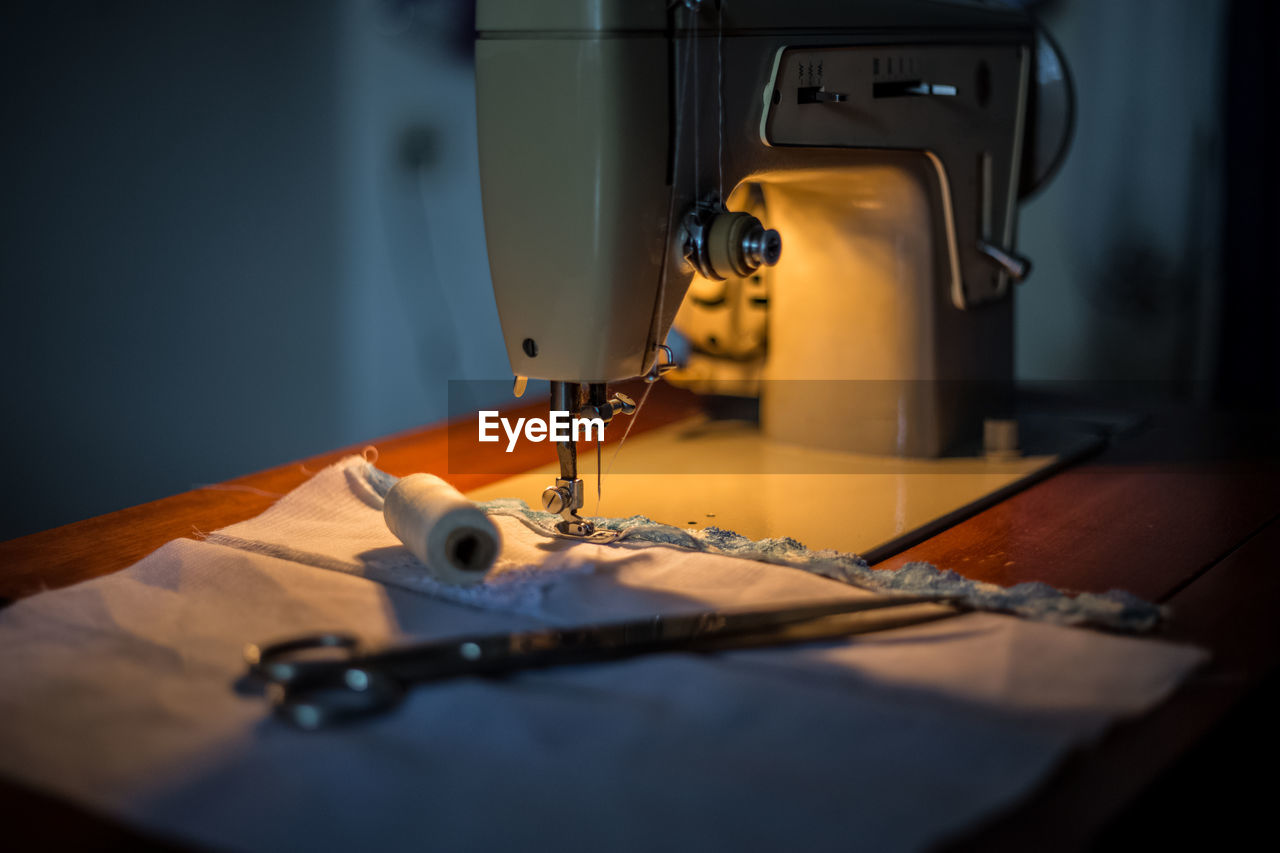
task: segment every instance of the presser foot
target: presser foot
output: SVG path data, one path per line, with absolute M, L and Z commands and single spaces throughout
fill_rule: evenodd
M 623 531 L 596 528 L 593 522 L 578 518 L 572 521 L 566 519 L 556 525 L 557 532 L 564 537 L 580 540 L 588 543 L 605 545 L 613 543 L 623 537 Z
M 595 532 L 595 525 L 579 516 L 578 512 L 584 504 L 584 484 L 580 478 L 567 479 L 562 477 L 544 491 L 542 497 L 543 508 L 547 511 L 561 515 L 562 520 L 556 524 L 556 530 L 563 535 L 582 538 L 590 537 Z
M 583 538 L 591 537 L 595 532 L 595 525 L 591 522 L 576 516 L 572 518 L 566 518 L 555 525 L 556 529 L 564 535 Z
M 546 511 L 559 514 L 563 519 L 554 525 L 557 533 L 567 538 L 578 539 L 595 544 L 609 544 L 621 538 L 622 532 L 615 530 L 598 530 L 593 522 L 583 518 L 577 513 L 583 506 L 583 482 L 579 477 L 571 480 L 559 479 L 544 491 L 542 501 L 543 506 Z
M 547 511 L 560 514 L 563 519 L 555 524 L 555 530 L 559 536 L 596 544 L 610 544 L 623 537 L 623 531 L 603 529 L 597 529 L 594 523 L 577 514 L 581 508 L 582 484 L 581 478 L 570 481 L 556 480 L 556 485 L 547 488 L 543 494 L 543 506 Z

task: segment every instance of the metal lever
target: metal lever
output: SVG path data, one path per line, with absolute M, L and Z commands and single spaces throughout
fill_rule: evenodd
M 636 409 L 636 405 L 633 399 L 626 395 L 618 392 L 606 401 L 599 403 L 587 402 L 573 414 L 579 417 L 586 418 L 599 418 L 608 425 L 617 414 L 631 415 Z
M 1032 263 L 1027 257 L 1002 249 L 984 240 L 979 240 L 977 244 L 978 251 L 994 262 L 1016 282 L 1022 282 L 1031 273 Z
M 655 358 L 654 364 L 649 371 L 643 378 L 648 385 L 655 382 L 664 374 L 678 367 L 674 354 L 670 347 L 665 344 L 658 344 L 659 356 L 665 355 L 665 362 L 661 357 Z M 624 412 L 630 415 L 631 412 Z
M 957 95 L 957 89 L 954 85 L 946 84 L 935 84 L 926 82 L 922 82 L 908 87 L 905 91 L 910 94 L 919 95 L 925 95 L 953 97 Z
M 892 98 L 903 97 L 936 96 L 955 97 L 958 93 L 956 85 L 934 83 L 918 80 L 901 80 L 873 83 L 873 98 Z
M 614 414 L 619 414 L 632 415 L 636 410 L 636 404 L 634 400 L 625 394 L 618 392 L 613 395 L 609 402 Z
M 846 101 L 848 96 L 844 93 L 827 91 L 823 86 L 807 86 L 797 88 L 797 103 L 802 104 L 829 103 L 837 103 Z

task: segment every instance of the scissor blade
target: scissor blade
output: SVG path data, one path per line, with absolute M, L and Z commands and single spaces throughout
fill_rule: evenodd
M 298 726 L 315 728 L 385 710 L 398 702 L 411 683 L 469 675 L 495 675 L 536 668 L 609 661 L 668 651 L 709 652 L 794 644 L 894 629 L 942 619 L 962 613 L 962 609 L 922 596 L 837 601 L 764 611 L 712 612 L 590 627 L 480 637 L 404 647 L 320 665 L 297 678 L 277 683 L 276 709 Z
M 693 651 L 718 651 L 786 645 L 872 633 L 923 624 L 956 616 L 964 611 L 952 606 L 933 602 L 922 602 L 917 604 L 841 613 L 780 626 L 772 630 L 713 637 L 691 641 L 687 647 Z
M 938 596 L 913 595 L 864 597 L 794 605 L 782 608 L 716 611 L 685 616 L 657 617 L 650 623 L 658 633 L 657 638 L 675 641 L 763 632 L 830 616 L 900 608 L 923 603 L 944 604 L 949 600 Z
M 889 596 L 838 600 L 765 610 L 711 611 L 599 625 L 472 637 L 398 648 L 349 661 L 348 666 L 375 667 L 403 680 L 428 680 L 474 674 L 496 674 L 534 668 L 605 661 L 659 652 L 708 649 L 723 641 L 726 648 L 802 641 L 803 632 L 787 633 L 781 630 L 840 615 L 888 613 L 925 605 L 933 607 L 931 619 L 956 613 L 936 596 Z M 815 638 L 878 630 L 924 620 L 917 618 L 896 621 L 888 617 L 848 623 L 848 630 L 836 631 L 827 625 Z M 731 638 L 743 638 L 741 643 L 733 643 Z

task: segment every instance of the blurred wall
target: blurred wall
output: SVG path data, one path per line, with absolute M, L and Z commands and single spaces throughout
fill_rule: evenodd
M 1280 337 L 1275 332 L 1280 319 L 1280 290 L 1275 283 L 1275 248 L 1280 229 L 1280 159 L 1275 155 L 1280 126 L 1272 107 L 1280 84 L 1280 53 L 1276 49 L 1276 36 L 1280 29 L 1280 5 L 1273 0 L 1232 0 L 1228 24 L 1229 53 L 1222 105 L 1226 137 L 1224 211 L 1221 223 L 1223 266 L 1221 326 L 1230 332 L 1221 336 L 1215 375 L 1216 400 L 1224 406 L 1280 410 Z
M 489 286 L 479 199 L 468 0 L 25 0 L 0 9 L 0 61 L 6 131 L 0 139 L 4 202 L 0 209 L 0 339 L 5 467 L 0 537 L 15 536 L 439 419 L 446 413 L 446 379 L 509 377 Z M 1018 292 L 1018 371 L 1028 378 L 1144 378 L 1187 382 L 1207 375 L 1214 352 L 1220 152 L 1217 105 L 1226 3 L 1210 0 L 1058 0 L 1034 4 L 1061 43 L 1074 71 L 1080 104 L 1073 150 L 1058 179 L 1023 208 L 1020 247 L 1036 261 L 1036 272 Z
M 228 0 L 174 3 L 157 0 L 8 3 L 0 13 L 4 114 L 0 262 L 4 469 L 1 539 L 155 498 L 444 417 L 447 378 L 509 376 L 488 282 L 478 190 L 473 102 L 466 3 L 291 0 Z
M 1225 50 L 1224 27 L 1230 3 L 1215 0 L 1058 0 L 1033 5 L 1067 57 L 1076 84 L 1077 116 L 1072 150 L 1053 183 L 1022 207 L 1018 246 L 1037 263 L 1033 274 L 1017 293 L 1017 360 L 1019 376 L 1030 379 L 1109 380 L 1156 380 L 1200 397 L 1207 389 L 1217 344 L 1222 163 L 1221 96 Z
M 490 283 L 480 196 L 473 64 L 474 21 L 471 3 L 464 0 L 349 0 L 339 7 L 340 63 L 339 87 L 341 167 L 339 188 L 346 286 L 340 312 L 344 340 L 343 389 L 347 433 L 357 440 L 445 418 L 448 379 L 511 378 Z

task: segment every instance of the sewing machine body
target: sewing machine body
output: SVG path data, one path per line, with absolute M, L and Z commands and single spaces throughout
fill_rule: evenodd
M 1013 251 L 1035 33 L 1024 14 L 964 2 L 799 0 L 667 3 L 663 0 L 480 0 L 476 57 L 481 175 L 491 274 L 512 371 L 519 376 L 553 380 L 553 405 L 603 407 L 602 384 L 658 372 L 663 344 L 675 319 L 696 351 L 677 381 L 701 391 L 759 396 L 762 433 L 769 440 L 848 452 L 933 457 L 980 432 L 984 417 L 1003 416 L 1001 393 L 1012 381 L 1012 282 L 1028 270 Z M 758 228 L 749 251 L 723 237 L 730 212 L 749 213 L 781 237 L 781 259 L 767 257 Z M 548 509 L 582 501 L 575 452 L 561 448 L 561 492 L 543 500 Z

